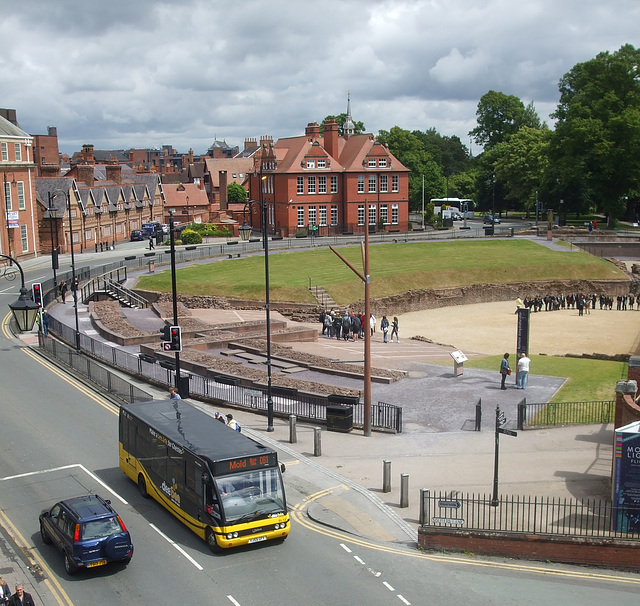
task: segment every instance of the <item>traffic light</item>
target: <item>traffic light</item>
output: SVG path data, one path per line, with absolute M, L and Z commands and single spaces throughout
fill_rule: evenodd
M 41 283 L 33 283 L 32 288 L 32 296 L 33 300 L 39 307 L 43 307 L 42 290 Z
M 163 349 L 168 349 L 164 346 L 168 344 L 169 344 L 171 340 L 170 326 L 169 325 L 165 325 L 160 331 L 161 335 L 161 340 L 163 343 Z
M 181 327 L 177 326 L 170 326 L 170 351 L 178 352 L 182 351 Z

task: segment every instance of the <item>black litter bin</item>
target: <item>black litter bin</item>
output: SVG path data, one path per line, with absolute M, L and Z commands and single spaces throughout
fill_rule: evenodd
M 181 373 L 181 375 L 179 379 L 179 383 L 178 392 L 182 398 L 190 398 L 190 375 Z
M 347 433 L 353 430 L 353 406 L 349 405 L 327 405 L 326 410 L 326 416 L 327 430 L 330 431 Z
M 494 226 L 492 225 L 484 225 L 483 227 L 485 234 L 485 236 L 493 236 L 494 234 Z

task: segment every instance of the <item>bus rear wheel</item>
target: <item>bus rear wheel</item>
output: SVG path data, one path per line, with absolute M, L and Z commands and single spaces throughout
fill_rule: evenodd
M 146 485 L 146 482 L 143 475 L 139 473 L 138 480 L 138 488 L 140 493 L 143 498 L 147 498 L 149 497 Z
M 218 545 L 215 534 L 212 529 L 208 527 L 206 533 L 206 540 L 209 547 L 212 552 L 218 554 L 222 553 L 222 548 Z

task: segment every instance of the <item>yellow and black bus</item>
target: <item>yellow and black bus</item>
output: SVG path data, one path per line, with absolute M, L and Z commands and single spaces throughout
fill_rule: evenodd
M 212 551 L 270 540 L 284 540 L 289 533 L 290 525 L 281 473 L 285 466 L 279 467 L 276 452 L 225 425 L 216 419 L 182 400 L 170 399 L 122 405 L 119 418 L 119 463 L 121 470 L 138 485 L 141 495 L 154 498 L 196 534 L 206 540 Z

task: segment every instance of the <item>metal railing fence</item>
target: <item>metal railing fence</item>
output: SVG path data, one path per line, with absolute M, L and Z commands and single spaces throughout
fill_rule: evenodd
M 436 493 L 423 489 L 421 493 L 421 525 L 433 527 L 454 527 L 467 530 L 500 531 L 506 532 L 584 537 L 621 538 L 640 538 L 640 507 L 616 507 L 612 502 L 601 499 L 572 499 L 553 497 L 501 496 L 496 506 L 489 495 Z
M 527 403 L 525 398 L 518 406 L 518 429 L 522 430 L 528 428 L 550 426 L 613 423 L 615 415 L 615 400 L 599 401 L 582 401 L 551 403 Z

